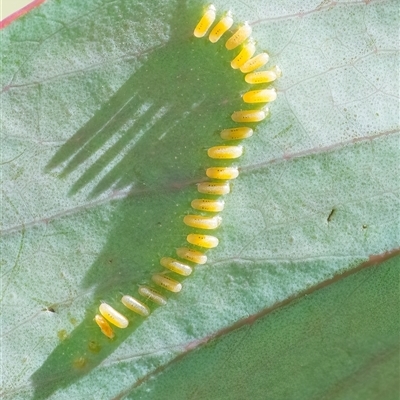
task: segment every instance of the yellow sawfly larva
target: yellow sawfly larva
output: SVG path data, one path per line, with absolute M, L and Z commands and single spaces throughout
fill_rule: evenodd
M 222 218 L 218 216 L 208 217 L 203 216 L 199 215 L 186 215 L 183 220 L 184 223 L 188 226 L 200 229 L 211 230 L 218 228 L 222 221 Z
M 197 25 L 194 31 L 194 36 L 198 38 L 205 36 L 207 32 L 215 20 L 216 16 L 216 10 L 215 6 L 211 4 L 207 8 L 205 12 L 200 20 Z
M 183 276 L 188 276 L 193 272 L 192 267 L 170 257 L 164 257 L 160 259 L 160 264 L 171 271 Z
M 167 301 L 165 297 L 155 290 L 149 287 L 145 286 L 140 286 L 138 291 L 140 295 L 149 300 L 161 306 L 167 305 Z
M 187 237 L 187 241 L 191 244 L 201 247 L 208 248 L 214 248 L 218 246 L 219 242 L 218 238 L 215 237 L 210 235 L 196 234 L 189 234 Z
M 99 307 L 99 310 L 102 316 L 109 322 L 119 328 L 126 328 L 129 324 L 129 322 L 127 318 L 112 307 L 108 304 L 103 302 Z
M 241 50 L 237 56 L 231 61 L 231 67 L 234 69 L 238 69 L 242 66 L 252 57 L 256 50 L 256 45 L 254 40 L 250 39 L 249 41 L 244 44 Z
M 225 45 L 226 49 L 231 50 L 235 48 L 244 42 L 251 35 L 252 31 L 252 29 L 250 25 L 246 22 L 227 40 L 227 41 Z
M 227 180 L 235 179 L 239 176 L 239 172 L 237 167 L 211 167 L 206 169 L 206 175 L 210 178 L 214 179 Z
M 243 65 L 240 68 L 241 72 L 246 73 L 252 72 L 253 71 L 263 66 L 269 61 L 269 57 L 268 53 L 264 52 L 257 55 L 249 60 Z
M 236 140 L 245 139 L 251 137 L 253 134 L 253 129 L 252 129 L 248 127 L 238 127 L 236 128 L 225 129 L 220 132 L 220 134 L 221 138 L 227 140 Z
M 159 286 L 165 289 L 174 293 L 176 293 L 180 292 L 182 288 L 182 284 L 166 275 L 160 274 L 154 274 L 152 277 L 153 282 Z
M 214 195 L 225 195 L 230 193 L 230 184 L 227 182 L 202 182 L 197 184 L 197 188 L 199 193 Z
M 222 145 L 220 146 L 215 146 L 210 148 L 207 153 L 210 158 L 217 159 L 235 159 L 240 157 L 243 153 L 243 146 L 237 145 L 239 146 L 232 146 Z
M 94 320 L 99 327 L 102 333 L 106 336 L 111 339 L 114 338 L 115 335 L 113 330 L 107 320 L 100 315 L 96 314 Z
M 246 103 L 254 104 L 255 103 L 265 103 L 275 101 L 277 97 L 277 94 L 275 88 L 270 88 L 272 89 L 268 89 L 254 90 L 246 92 L 243 96 L 243 101 Z
M 185 248 L 180 248 L 176 249 L 177 256 L 179 257 L 192 262 L 196 264 L 205 264 L 207 261 L 207 257 L 205 254 L 193 249 Z
M 228 11 L 215 26 L 211 31 L 209 35 L 209 38 L 210 42 L 215 43 L 221 38 L 224 33 L 230 29 L 233 23 L 233 20 L 232 15 L 230 11 Z
M 211 212 L 219 212 L 223 210 L 225 204 L 224 200 L 220 199 L 212 200 L 214 199 L 194 199 L 191 203 L 192 208 L 193 208 L 197 210 Z
M 149 307 L 140 301 L 133 297 L 128 295 L 124 295 L 121 299 L 122 304 L 129 309 L 134 312 L 142 316 L 146 317 L 150 315 L 150 311 Z
M 268 83 L 272 82 L 281 77 L 282 73 L 282 72 L 278 66 L 275 66 L 269 70 L 264 71 L 260 71 L 249 73 L 245 75 L 245 81 L 250 84 L 255 84 Z
M 263 120 L 269 115 L 269 111 L 267 107 L 264 107 L 264 108 L 256 110 L 247 110 L 235 111 L 231 116 L 232 120 L 236 122 L 242 122 L 246 123 L 251 122 L 259 122 Z

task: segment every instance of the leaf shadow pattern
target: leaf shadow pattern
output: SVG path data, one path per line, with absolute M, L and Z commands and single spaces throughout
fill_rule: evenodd
M 79 177 L 71 187 L 70 195 L 92 186 L 89 197 L 95 197 L 109 190 L 129 189 L 129 196 L 117 201 L 106 245 L 86 274 L 82 287 L 94 289 L 92 306 L 88 308 L 84 319 L 71 333 L 68 338 L 57 346 L 44 363 L 31 377 L 35 390 L 35 399 L 45 398 L 59 389 L 70 385 L 87 374 L 116 349 L 145 320 L 130 315 L 123 310 L 120 301 L 121 293 L 134 295 L 138 284 L 148 282 L 152 273 L 160 271 L 159 260 L 161 256 L 174 256 L 174 249 L 184 245 L 188 229 L 182 222 L 183 214 L 190 210 L 190 200 L 197 196 L 195 183 L 205 179 L 205 168 L 214 164 L 207 156 L 206 148 L 222 142 L 218 134 L 219 130 L 234 126 L 229 115 L 235 110 L 243 108 L 240 94 L 248 87 L 239 71 L 232 70 L 229 65 L 233 54 L 225 50 L 223 41 L 212 45 L 207 39 L 199 40 L 193 37 L 192 32 L 201 10 L 199 5 L 190 7 L 183 1 L 178 1 L 168 23 L 171 29 L 170 41 L 149 55 L 141 67 L 133 73 L 108 101 L 58 150 L 48 165 L 48 170 L 62 169 L 61 176 L 66 178 L 77 172 Z M 130 327 L 118 331 L 112 342 L 100 332 L 93 320 L 102 299 L 129 317 Z M 168 298 L 174 295 L 163 292 Z

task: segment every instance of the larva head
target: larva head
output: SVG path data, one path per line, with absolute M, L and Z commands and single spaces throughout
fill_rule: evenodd
M 196 250 L 188 248 L 180 248 L 176 249 L 177 256 L 179 257 L 194 263 L 197 264 L 205 264 L 207 261 L 207 256 L 204 254 Z
M 243 122 L 247 123 L 252 122 L 259 122 L 263 120 L 269 115 L 269 111 L 268 107 L 263 107 L 263 108 L 255 110 L 247 110 L 235 111 L 231 116 L 232 120 L 236 122 Z
M 268 62 L 269 58 L 269 57 L 268 53 L 264 52 L 259 54 L 247 61 L 244 65 L 240 67 L 241 72 L 246 73 L 252 72 L 253 71 L 263 66 Z
M 249 73 L 245 75 L 245 81 L 250 84 L 254 84 L 269 83 L 274 81 L 278 78 L 275 72 L 271 70 L 267 70 L 269 71 L 260 71 Z
M 204 13 L 206 13 L 210 11 L 214 12 L 215 14 L 217 10 L 214 4 L 210 3 L 212 4 L 208 4 L 204 9 Z
M 240 145 L 236 146 L 228 146 L 224 145 L 226 146 L 215 146 L 208 149 L 208 155 L 210 158 L 217 159 L 235 159 L 240 157 L 243 153 L 243 146 Z
M 165 289 L 174 293 L 176 293 L 180 292 L 182 288 L 182 284 L 166 275 L 162 274 L 154 274 L 152 277 L 153 282 L 157 284 L 159 286 Z
M 207 32 L 213 23 L 215 19 L 216 15 L 216 9 L 214 5 L 210 4 L 206 9 L 202 17 L 196 27 L 194 31 L 194 36 L 198 38 L 205 36 Z
M 217 195 L 225 195 L 230 193 L 230 186 L 229 182 L 202 182 L 197 184 L 198 193 L 199 192 L 204 194 Z
M 255 90 L 246 92 L 243 96 L 243 101 L 246 103 L 262 103 L 271 102 L 275 100 L 276 100 L 277 94 L 275 88 L 270 88 L 272 89 L 267 89 Z
M 122 304 L 129 309 L 134 312 L 142 316 L 146 317 L 150 315 L 150 311 L 149 307 L 135 298 L 131 296 L 127 295 L 124 295 L 121 299 Z
M 211 167 L 206 170 L 206 175 L 210 178 L 214 179 L 227 180 L 235 179 L 239 176 L 239 172 L 237 167 Z
M 225 204 L 224 200 L 220 199 L 194 199 L 191 203 L 192 208 L 196 209 L 197 210 L 209 212 L 219 212 L 223 210 Z
M 101 314 L 107 321 L 116 326 L 119 328 L 126 328 L 129 324 L 129 322 L 127 318 L 112 307 L 108 304 L 104 302 L 100 304 L 99 310 Z
M 220 134 L 221 138 L 227 140 L 239 140 L 248 138 L 252 136 L 253 134 L 253 129 L 252 129 L 248 127 L 237 127 L 235 128 L 231 128 L 222 130 Z
M 180 275 L 185 276 L 189 276 L 192 272 L 192 267 L 184 263 L 172 258 L 168 257 L 164 257 L 160 259 L 160 264 L 164 267 Z
M 282 71 L 279 66 L 276 65 L 272 67 L 271 70 L 272 71 L 274 71 L 276 75 L 276 78 L 280 78 L 282 75 Z
M 183 220 L 184 223 L 188 226 L 200 229 L 211 230 L 218 228 L 222 221 L 222 218 L 218 216 L 208 217 L 203 216 L 199 215 L 186 215 Z
M 144 297 L 145 299 L 149 300 L 158 305 L 162 306 L 167 304 L 167 300 L 165 297 L 155 290 L 149 287 L 145 286 L 140 286 L 138 291 L 140 295 Z
M 187 241 L 191 244 L 201 247 L 208 248 L 214 248 L 218 246 L 219 242 L 218 238 L 215 237 L 210 235 L 196 234 L 189 234 L 187 237 Z
M 210 33 L 209 38 L 210 42 L 215 43 L 219 40 L 226 31 L 231 27 L 233 23 L 233 19 L 232 15 L 230 11 L 228 11 L 215 26 Z
M 256 43 L 254 39 L 250 38 L 243 46 L 241 50 L 237 56 L 231 61 L 231 66 L 233 69 L 237 69 L 241 67 L 252 57 L 256 50 Z
M 227 41 L 225 45 L 225 47 L 229 50 L 231 50 L 235 48 L 244 42 L 251 35 L 252 31 L 252 29 L 248 22 L 246 21 Z

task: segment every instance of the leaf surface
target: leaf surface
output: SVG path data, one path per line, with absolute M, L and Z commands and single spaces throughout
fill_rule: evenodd
M 212 164 L 205 149 L 221 142 L 219 130 L 233 125 L 229 114 L 242 107 L 240 95 L 249 89 L 241 73 L 229 67 L 232 54 L 221 44 L 193 38 L 192 33 L 204 6 L 197 1 L 146 2 L 129 0 L 72 2 L 48 1 L 2 31 L 2 279 L 3 393 L 4 398 L 113 398 L 124 392 L 133 397 L 143 380 L 173 362 L 222 330 L 235 331 L 238 321 L 253 315 L 261 321 L 247 328 L 260 340 L 248 342 L 250 354 L 267 338 L 256 331 L 265 323 L 260 313 L 277 306 L 270 322 L 284 326 L 304 314 L 307 302 L 306 292 L 361 265 L 375 255 L 394 254 L 400 246 L 398 212 L 398 169 L 399 151 L 397 1 L 339 2 L 214 2 L 220 12 L 231 9 L 237 22 L 250 20 L 258 48 L 270 52 L 270 66 L 278 63 L 284 74 L 277 84 L 278 100 L 271 105 L 271 118 L 257 126 L 254 136 L 244 143 L 245 153 L 238 163 L 240 174 L 226 200 L 222 226 L 217 233 L 221 245 L 208 252 L 209 261 L 184 282 L 184 290 L 145 320 L 132 317 L 130 325 L 111 342 L 100 333 L 93 321 L 101 299 L 119 308 L 121 293 L 136 294 L 138 284 L 149 282 L 151 274 L 160 270 L 159 258 L 173 255 L 177 247 L 184 245 L 188 229 L 181 221 L 190 210 L 190 201 L 197 197 L 196 183 L 205 179 L 204 169 Z M 314 299 L 317 309 L 334 308 L 348 286 L 354 285 L 356 307 L 350 308 L 350 320 L 359 321 L 360 334 L 373 338 L 379 327 L 392 316 L 393 324 L 382 328 L 389 338 L 378 350 L 392 354 L 397 333 L 394 328 L 398 309 L 394 301 L 382 304 L 386 318 L 368 320 L 356 288 L 364 284 L 357 274 L 332 297 L 322 291 Z M 394 299 L 400 289 L 378 269 L 371 285 Z M 301 354 L 295 351 L 279 371 L 279 383 L 289 379 L 293 372 L 288 366 L 300 363 Z M 215 354 L 201 347 L 200 351 L 214 365 L 223 353 L 244 356 L 224 344 Z M 329 379 L 315 389 L 318 394 L 345 378 L 333 368 Z M 340 319 L 336 346 L 343 348 L 347 342 L 346 319 Z M 377 347 L 354 347 L 363 360 L 373 358 Z M 266 366 L 258 359 L 240 372 L 246 377 Z M 174 383 L 174 372 L 167 369 L 159 380 L 161 389 Z M 266 382 L 261 375 L 254 375 L 254 394 Z M 297 296 L 296 304 L 289 312 L 282 306 Z M 221 378 L 232 374 L 228 366 L 221 365 Z M 303 335 L 302 326 L 294 324 L 294 335 Z M 383 378 L 389 387 L 394 387 L 390 373 Z M 283 354 L 276 350 L 273 354 L 277 362 Z M 333 351 L 330 338 L 325 351 Z M 285 346 L 285 336 L 276 346 Z M 390 356 L 385 368 L 393 366 Z

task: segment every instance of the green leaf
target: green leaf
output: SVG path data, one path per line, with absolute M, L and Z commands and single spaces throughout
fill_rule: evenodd
M 262 398 L 265 385 L 274 386 L 273 398 L 291 398 L 288 386 L 298 366 L 311 366 L 292 383 L 301 398 L 326 395 L 376 356 L 398 353 L 397 261 L 341 279 L 375 255 L 395 254 L 400 243 L 398 217 L 398 161 L 399 157 L 397 5 L 395 1 L 348 3 L 284 3 L 280 1 L 214 2 L 220 12 L 231 9 L 237 22 L 250 20 L 258 48 L 270 52 L 270 65 L 279 64 L 284 74 L 277 84 L 278 100 L 271 105 L 271 118 L 256 126 L 255 135 L 243 143 L 246 152 L 239 162 L 240 174 L 227 198 L 221 228 L 216 232 L 221 244 L 208 252 L 209 263 L 196 267 L 180 294 L 168 296 L 168 305 L 154 310 L 146 320 L 122 310 L 121 293 L 136 295 L 139 283 L 148 283 L 162 256 L 174 256 L 176 247 L 184 246 L 189 229 L 181 221 L 190 211 L 190 201 L 198 196 L 196 183 L 205 179 L 204 169 L 213 164 L 205 149 L 221 142 L 219 130 L 233 125 L 229 114 L 243 106 L 240 95 L 248 89 L 241 72 L 232 70 L 229 63 L 235 53 L 226 51 L 223 41 L 214 45 L 206 39 L 196 39 L 191 35 L 204 7 L 199 1 L 142 2 L 129 0 L 72 2 L 48 1 L 2 31 L 2 271 L 3 398 L 113 398 L 123 393 L 134 398 L 159 398 L 174 387 L 177 375 L 191 382 L 180 397 L 210 398 L 217 384 L 192 392 L 187 388 L 204 387 L 215 369 L 206 369 L 204 360 L 218 367 L 219 380 L 228 384 L 239 371 L 247 385 L 221 386 L 221 398 Z M 351 392 L 381 394 L 380 387 L 388 387 L 387 398 L 395 397 L 394 356 L 383 356 L 377 385 L 361 373 L 335 398 L 352 398 Z M 113 342 L 102 335 L 93 320 L 102 299 L 130 316 L 130 327 L 117 331 Z M 247 355 L 256 353 L 260 345 L 272 350 L 268 365 L 280 367 L 267 377 L 253 372 L 267 368 L 261 355 L 250 365 Z M 238 356 L 244 367 L 235 370 L 217 360 Z M 200 345 L 222 331 L 213 352 Z M 288 354 L 285 349 L 307 336 L 311 342 Z M 246 318 L 260 321 L 247 327 L 252 337 L 238 329 Z M 334 331 L 328 332 L 333 309 L 340 309 Z M 317 328 L 304 331 L 303 317 L 312 312 L 309 319 Z M 323 285 L 327 287 L 313 295 L 311 312 L 306 295 Z M 326 380 L 313 372 L 317 365 L 323 365 Z M 354 302 L 345 317 L 346 292 Z M 349 339 L 348 321 L 355 321 L 357 328 Z M 386 334 L 382 343 L 374 346 L 379 329 Z M 329 357 L 338 348 L 350 356 Z M 140 384 L 156 374 L 160 382 Z M 200 369 L 193 382 L 188 372 Z M 380 292 L 389 301 L 377 302 Z M 310 355 L 315 341 L 319 350 Z M 334 276 L 340 281 L 329 287 Z M 244 340 L 243 352 L 236 347 Z M 290 335 L 278 335 L 291 328 Z
M 393 319 L 393 310 L 400 307 L 398 292 L 399 272 L 399 256 L 377 267 L 366 269 L 356 269 L 358 273 L 346 278 L 342 276 L 326 283 L 311 293 L 303 293 L 287 305 L 282 303 L 238 324 L 235 330 L 229 329 L 218 332 L 208 345 L 171 362 L 167 367 L 147 376 L 138 390 L 134 385 L 126 391 L 131 399 L 169 399 L 172 392 L 175 400 L 192 398 L 211 399 L 218 393 L 218 399 L 355 399 L 398 399 L 399 343 L 400 320 L 398 316 Z

